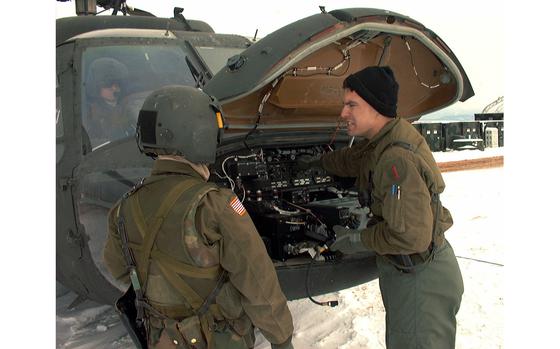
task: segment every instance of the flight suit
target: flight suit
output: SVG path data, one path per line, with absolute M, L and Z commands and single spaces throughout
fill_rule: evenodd
M 367 191 L 369 195 L 369 205 L 373 217 L 368 227 L 361 232 L 361 240 L 364 246 L 375 251 L 378 255 L 376 259 L 380 274 L 379 282 L 386 313 L 386 348 L 454 348 L 456 325 L 455 317 L 460 305 L 463 289 L 462 277 L 453 251 L 443 234 L 454 223 L 450 213 L 438 200 L 445 187 L 443 179 L 431 152 L 424 139 L 407 121 L 397 118 L 388 123 L 372 139 L 360 141 L 350 148 L 344 148 L 324 155 L 321 159 L 321 164 L 324 169 L 339 176 L 356 177 L 356 184 L 360 191 Z
M 293 330 L 292 318 L 285 297 L 280 288 L 274 267 L 266 251 L 264 244 L 245 209 L 231 190 L 220 188 L 208 182 L 188 164 L 176 161 L 157 159 L 150 177 L 146 178 L 142 186 L 128 198 L 116 204 L 110 212 L 108 238 L 104 251 L 104 259 L 107 267 L 114 277 L 125 282 L 130 282 L 126 262 L 121 249 L 121 238 L 117 228 L 117 216 L 122 213 L 126 225 L 127 233 L 138 268 L 140 281 L 149 304 L 153 309 L 149 309 L 149 348 L 175 348 L 171 325 L 180 329 L 193 319 L 194 312 L 216 285 L 217 276 L 224 270 L 227 277 L 207 315 L 200 318 L 200 326 L 210 348 L 251 348 L 254 344 L 254 324 L 272 344 L 280 344 L 290 341 Z M 141 248 L 148 239 L 150 228 L 159 222 L 160 226 L 151 251 L 147 252 Z M 165 205 L 172 207 L 163 219 L 159 217 Z M 165 199 L 174 195 L 175 200 L 173 206 Z M 207 347 L 199 341 L 196 348 Z
M 94 102 L 89 104 L 87 113 L 83 121 L 85 129 L 90 139 L 93 148 L 108 141 L 114 141 L 134 134 L 135 130 L 135 120 L 128 120 L 124 111 L 120 104 L 113 106 L 98 98 Z

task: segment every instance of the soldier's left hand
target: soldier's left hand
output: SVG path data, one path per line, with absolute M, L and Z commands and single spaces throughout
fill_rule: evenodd
M 368 251 L 361 241 L 361 231 L 353 229 L 346 228 L 339 225 L 334 225 L 333 229 L 336 235 L 336 241 L 328 248 L 332 251 L 340 251 L 346 254 Z

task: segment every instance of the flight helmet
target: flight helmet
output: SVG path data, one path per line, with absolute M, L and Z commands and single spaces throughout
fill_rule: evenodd
M 128 69 L 124 64 L 113 58 L 107 57 L 103 57 L 95 60 L 90 64 L 86 81 L 86 88 L 89 97 L 98 98 L 100 89 L 102 87 L 106 87 L 110 86 L 115 82 L 119 84 L 123 89 L 123 85 L 128 75 Z
M 214 163 L 215 159 L 217 146 L 220 142 L 223 130 L 223 121 L 219 105 L 216 100 L 209 96 L 201 90 L 190 86 L 166 86 L 151 93 L 146 99 L 139 113 L 136 134 L 138 146 L 141 152 L 152 157 L 160 155 L 179 155 L 194 163 L 200 163 L 209 164 Z

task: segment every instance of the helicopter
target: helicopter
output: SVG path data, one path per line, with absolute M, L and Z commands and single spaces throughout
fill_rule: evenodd
M 217 99 L 222 106 L 226 129 L 211 171 L 210 180 L 235 192 L 251 216 L 274 264 L 282 289 L 289 300 L 321 295 L 368 282 L 378 277 L 374 252 L 345 255 L 317 252 L 335 238 L 331 228 L 335 225 L 362 228 L 368 224 L 368 214 L 351 179 L 333 176 L 320 169 L 299 170 L 295 164 L 301 156 L 315 156 L 350 145 L 355 140 L 345 135 L 339 119 L 343 80 L 350 74 L 372 65 L 390 66 L 400 84 L 397 115 L 412 122 L 426 114 L 466 100 L 475 95 L 470 81 L 456 56 L 438 35 L 410 17 L 382 9 L 355 8 L 327 11 L 321 6 L 318 13 L 287 25 L 257 41 L 238 35 L 215 33 L 209 23 L 183 17 L 183 9 L 175 7 L 171 18 L 157 17 L 148 12 L 128 6 L 124 0 L 76 1 L 76 16 L 56 20 L 56 280 L 75 292 L 79 300 L 90 299 L 105 304 L 113 304 L 127 288 L 112 277 L 103 264 L 102 252 L 107 233 L 107 213 L 116 202 L 142 178 L 149 175 L 153 161 L 139 152 L 135 139 L 136 118 L 145 98 L 154 90 L 171 85 L 196 86 Z M 95 79 L 102 75 L 119 80 L 118 121 L 99 124 L 90 111 L 99 86 Z M 94 67 L 104 60 L 113 62 L 101 72 Z M 112 16 L 97 16 L 97 7 L 112 12 Z

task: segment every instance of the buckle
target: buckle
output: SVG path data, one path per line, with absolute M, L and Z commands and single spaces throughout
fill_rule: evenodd
M 407 255 L 387 255 L 390 262 L 394 265 L 396 269 L 403 273 L 410 273 L 414 272 L 414 268 L 418 265 L 423 263 L 427 261 L 431 255 L 435 247 L 433 241 L 426 251 L 418 253 Z

